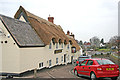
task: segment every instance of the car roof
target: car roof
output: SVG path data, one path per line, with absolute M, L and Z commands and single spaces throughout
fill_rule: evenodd
M 90 57 L 88 56 L 79 56 L 79 58 L 82 57 Z
M 90 59 L 84 59 L 87 60 L 108 60 L 104 58 L 92 58 Z

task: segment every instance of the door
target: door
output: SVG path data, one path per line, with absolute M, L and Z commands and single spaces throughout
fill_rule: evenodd
M 93 66 L 93 60 L 88 60 L 88 61 L 85 68 L 84 69 L 86 73 L 84 74 L 87 75 L 88 75 L 88 77 Z
M 73 60 L 73 56 L 71 56 L 71 63 Z
M 64 54 L 64 63 L 66 63 L 66 54 Z
M 81 63 L 78 69 L 78 73 L 82 75 L 85 75 L 85 70 L 84 69 L 86 66 L 87 60 L 86 60 L 82 62 Z

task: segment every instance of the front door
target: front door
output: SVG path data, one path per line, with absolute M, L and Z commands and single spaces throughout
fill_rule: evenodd
M 71 56 L 71 63 L 73 60 L 73 56 Z
M 66 54 L 64 54 L 64 64 L 66 61 Z

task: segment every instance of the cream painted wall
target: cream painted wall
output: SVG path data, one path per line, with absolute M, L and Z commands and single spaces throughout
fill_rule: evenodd
M 37 47 L 33 48 L 21 48 L 20 51 L 20 72 L 23 72 L 28 70 L 32 70 L 36 68 L 39 69 L 39 63 L 43 62 L 43 66 L 46 67 L 51 67 L 57 65 L 69 63 L 71 62 L 71 51 L 70 47 L 68 51 L 67 48 L 67 46 L 64 46 L 64 48 L 62 52 L 63 53 L 60 53 L 54 54 L 54 50 L 57 50 L 56 47 L 57 46 L 52 44 L 52 48 L 50 49 L 49 50 L 49 45 L 48 45 L 44 47 L 40 47 L 36 48 Z M 62 55 L 64 60 L 64 54 L 66 54 L 67 56 L 66 58 L 67 62 L 65 63 L 62 61 L 61 60 Z M 52 66 L 49 66 L 49 60 L 52 60 Z M 58 64 L 56 64 L 56 58 L 58 58 Z M 59 49 L 62 49 L 61 46 L 58 46 L 61 48 L 57 48 Z M 68 59 L 68 54 L 69 56 L 69 61 Z
M 18 73 L 19 71 L 19 48 L 18 47 L 10 35 L 2 23 L 0 19 L 0 26 L 4 32 L 4 35 L 0 37 L 0 41 L 1 40 L 0 42 L 2 41 L 4 42 L 2 44 L 1 42 L 0 45 L 2 50 L 1 51 L 0 55 L 2 55 L 2 64 L 1 62 L 2 66 L 2 71 L 0 69 L 0 72 L 6 72 Z M 6 44 L 5 42 L 6 40 L 7 42 Z M 7 37 L 10 36 L 10 38 Z M 15 45 L 13 44 L 15 43 Z

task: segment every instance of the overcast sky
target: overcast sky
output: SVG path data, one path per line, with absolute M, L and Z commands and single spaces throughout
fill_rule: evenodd
M 103 37 L 105 42 L 108 42 L 111 37 L 117 35 L 118 35 L 118 4 L 119 0 L 0 0 L 0 14 L 6 15 L 7 16 L 14 17 L 14 15 L 18 9 L 20 5 L 22 6 L 28 11 L 36 15 L 45 19 L 47 19 L 49 15 L 50 14 L 53 18 L 54 16 L 54 23 L 61 26 L 63 29 L 65 33 L 69 30 L 71 32 L 74 34 L 75 34 L 75 38 L 78 40 L 87 41 L 89 41 L 89 39 L 95 36 L 97 36 L 101 39 Z

